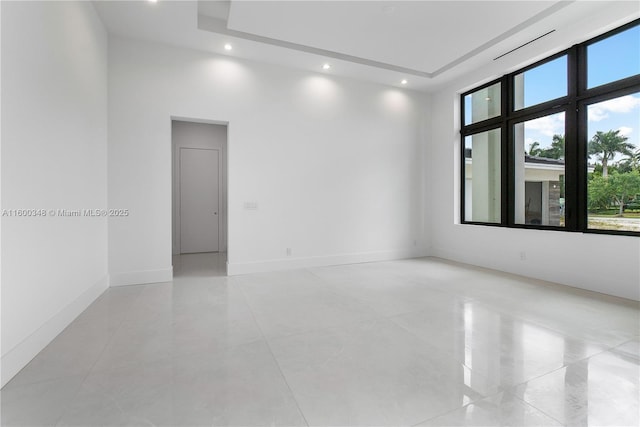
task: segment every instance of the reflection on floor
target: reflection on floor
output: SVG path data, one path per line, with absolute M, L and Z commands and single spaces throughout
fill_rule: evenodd
M 179 258 L 174 282 L 109 289 L 2 390 L 2 425 L 266 425 L 302 426 L 583 425 L 639 426 L 640 366 L 640 311 L 637 303 L 431 258 L 339 266 L 230 277 L 215 277 L 224 261 L 217 258 L 218 266 L 209 263 L 207 254 Z

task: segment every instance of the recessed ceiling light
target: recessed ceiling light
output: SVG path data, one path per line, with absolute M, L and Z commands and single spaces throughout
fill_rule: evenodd
M 409 82 L 405 79 L 403 79 L 401 82 L 402 85 L 405 85 Z
M 397 7 L 393 6 L 387 5 L 388 6 L 383 6 L 382 9 L 383 13 L 387 14 L 391 14 L 395 12 L 396 8 Z
M 331 65 L 327 63 L 325 63 L 322 67 L 323 70 L 329 70 L 331 67 Z
M 490 97 L 486 97 L 485 99 L 486 101 L 490 101 L 492 99 Z
M 153 3 L 157 3 L 158 0 L 148 0 L 148 2 Z
M 231 44 L 228 43 L 224 45 L 224 49 L 228 51 L 232 50 L 233 48 Z

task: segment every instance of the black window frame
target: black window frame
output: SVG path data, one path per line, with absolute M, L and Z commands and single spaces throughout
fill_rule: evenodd
M 587 192 L 588 166 L 587 148 L 588 134 L 587 110 L 589 105 L 615 98 L 640 92 L 640 73 L 632 76 L 590 88 L 587 87 L 587 46 L 632 28 L 640 25 L 639 18 L 615 29 L 564 50 L 460 94 L 460 223 L 465 224 L 527 229 L 632 236 L 640 236 L 640 232 L 625 230 L 609 230 L 588 228 Z M 515 124 L 565 111 L 565 227 L 533 224 L 515 224 L 515 154 L 513 128 Z M 501 127 L 501 223 L 491 223 L 465 220 L 465 138 L 480 133 Z M 567 95 L 527 107 L 515 110 L 514 85 L 515 76 L 566 55 L 567 57 Z M 465 125 L 465 97 L 500 82 L 501 96 L 501 115 Z

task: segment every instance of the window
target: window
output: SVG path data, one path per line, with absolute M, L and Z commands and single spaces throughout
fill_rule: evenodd
M 525 224 L 564 227 L 564 184 L 565 166 L 564 162 L 565 154 L 564 140 L 565 136 L 565 112 L 555 114 L 533 119 L 515 124 L 513 134 L 514 148 L 514 223 L 519 224 Z
M 630 235 L 640 235 L 640 19 L 560 53 L 461 95 L 462 108 L 461 117 L 462 154 L 461 217 L 463 223 L 513 227 Z
M 465 163 L 464 167 L 465 203 L 465 220 L 490 223 L 500 223 L 501 211 L 500 207 L 501 201 L 501 133 L 500 129 L 489 130 L 465 137 Z
M 518 74 L 514 75 L 514 108 L 518 110 L 558 98 L 562 97 L 567 95 L 567 56 L 564 55 L 560 57 Z
M 640 73 L 640 26 L 635 26 L 626 30 L 588 45 L 586 54 L 587 58 L 587 87 L 591 88 L 632 76 L 636 75 Z
M 464 97 L 465 112 L 464 121 L 465 125 L 474 123 L 498 116 L 501 114 L 501 91 L 500 84 L 494 84 L 492 85 L 478 90 Z
M 588 105 L 587 110 L 588 128 L 586 149 L 589 160 L 587 164 L 588 228 L 606 230 L 640 230 L 640 152 L 637 133 L 640 129 L 640 92 Z

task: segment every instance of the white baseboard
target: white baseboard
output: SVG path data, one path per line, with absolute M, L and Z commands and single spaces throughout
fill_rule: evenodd
M 326 266 L 370 262 L 395 260 L 428 256 L 428 250 L 424 248 L 414 248 L 416 249 L 356 253 L 298 258 L 289 258 L 264 261 L 239 263 L 227 263 L 227 273 L 229 276 L 273 271 Z
M 110 286 L 114 287 L 118 286 L 135 285 L 173 281 L 173 267 L 163 269 L 114 273 L 110 273 Z
M 590 281 L 589 278 L 579 280 L 574 278 L 575 270 L 570 270 L 572 275 L 562 275 L 557 273 L 553 274 L 545 269 L 540 269 L 538 266 L 529 268 L 519 267 L 517 263 L 511 265 L 503 263 L 498 263 L 499 258 L 489 255 L 469 254 L 449 249 L 441 248 L 433 248 L 431 256 L 465 264 L 477 267 L 484 268 L 546 282 L 560 286 L 573 288 L 582 290 L 635 301 L 640 301 L 640 298 L 637 291 L 637 287 L 630 287 L 631 291 L 621 291 L 602 284 L 609 282 L 603 281 Z
M 41 351 L 54 339 L 94 301 L 109 287 L 109 275 L 105 276 L 84 292 L 55 315 L 34 332 L 16 346 L 3 355 L 1 359 L 1 388 L 5 385 Z
M 475 265 L 471 262 L 469 262 L 467 258 L 460 255 L 459 253 L 441 248 L 436 247 L 431 249 L 431 256 L 448 260 Z

